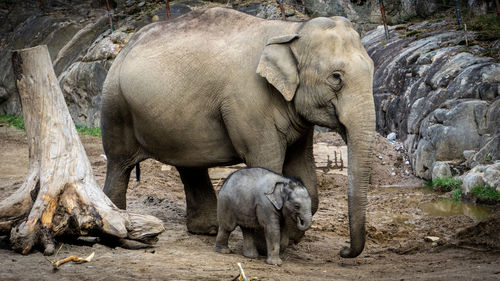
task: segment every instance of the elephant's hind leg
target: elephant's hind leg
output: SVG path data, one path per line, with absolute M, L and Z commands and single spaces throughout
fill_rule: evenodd
M 204 234 L 213 235 L 217 234 L 218 225 L 217 220 L 217 198 L 208 174 L 208 169 L 204 168 L 187 168 L 177 167 L 182 181 L 183 181 L 186 198 L 187 212 L 187 227 L 189 232 L 197 234 Z
M 222 226 L 219 226 L 219 230 L 217 234 L 216 241 L 215 251 L 218 252 L 226 254 L 231 253 L 231 251 L 228 246 L 228 240 L 232 230 L 227 229 Z
M 105 185 L 103 191 L 119 209 L 126 209 L 126 193 L 131 172 L 135 164 L 123 165 L 118 161 L 108 158 Z

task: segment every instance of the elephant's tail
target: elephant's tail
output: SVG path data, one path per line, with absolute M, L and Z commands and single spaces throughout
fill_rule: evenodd
M 140 180 L 140 163 L 137 163 L 135 166 L 136 177 L 136 181 L 139 182 Z

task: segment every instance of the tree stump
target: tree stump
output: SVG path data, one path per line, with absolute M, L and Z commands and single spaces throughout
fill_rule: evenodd
M 12 58 L 15 77 L 22 104 L 29 149 L 29 171 L 26 180 L 14 194 L 0 202 L 0 234 L 9 234 L 12 248 L 24 254 L 28 253 L 34 246 L 39 245 L 44 249 L 44 254 L 53 254 L 55 247 L 55 238 L 61 236 L 83 236 L 88 235 L 139 241 L 143 243 L 152 244 L 157 241 L 157 236 L 165 230 L 160 219 L 148 215 L 132 214 L 117 208 L 102 191 L 95 180 L 90 163 L 70 115 L 53 69 L 47 47 L 44 45 L 26 49 L 14 51 Z

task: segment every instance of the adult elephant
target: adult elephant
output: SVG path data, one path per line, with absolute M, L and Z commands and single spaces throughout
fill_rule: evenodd
M 260 166 L 285 175 L 300 178 L 305 184 L 311 196 L 313 214 L 318 207 L 315 167 L 312 149 L 313 129 L 314 124 L 330 128 L 340 133 L 348 145 L 348 196 L 351 245 L 341 250 L 341 257 L 355 257 L 363 251 L 365 240 L 365 216 L 366 192 L 369 180 L 371 152 L 375 134 L 375 114 L 372 94 L 373 64 L 349 21 L 343 17 L 317 18 L 304 22 L 292 22 L 264 20 L 229 9 L 214 8 L 192 12 L 172 21 L 150 24 L 136 33 L 115 60 L 104 84 L 101 127 L 104 148 L 108 161 L 104 191 L 119 208 L 126 208 L 126 191 L 130 173 L 135 164 L 147 158 L 153 158 L 176 167 L 184 185 L 187 204 L 187 226 L 190 233 L 216 233 L 216 196 L 208 175 L 208 167 L 245 162 L 249 166 Z

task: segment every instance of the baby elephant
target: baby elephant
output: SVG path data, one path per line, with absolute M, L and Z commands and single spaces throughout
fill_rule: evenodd
M 246 168 L 233 173 L 226 179 L 219 192 L 217 209 L 219 228 L 216 240 L 216 252 L 230 253 L 228 246 L 228 238 L 236 226 L 240 226 L 243 234 L 243 255 L 250 258 L 256 258 L 258 254 L 254 240 L 256 231 L 264 231 L 267 249 L 267 264 L 281 264 L 280 254 L 280 247 L 285 248 L 289 241 L 289 229 L 295 227 L 302 231 L 310 229 L 312 217 L 311 210 L 311 201 L 308 191 L 301 182 L 285 177 L 263 168 Z

